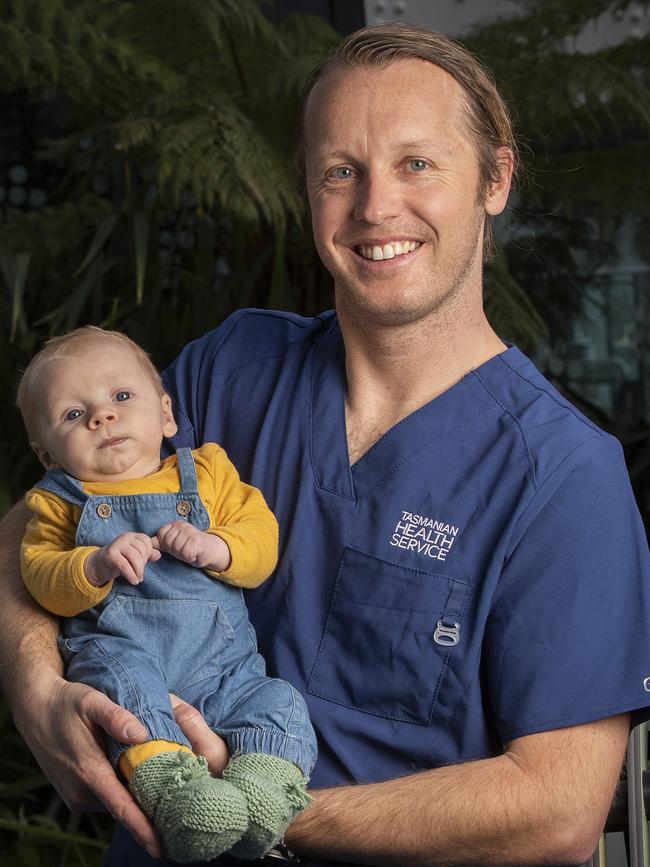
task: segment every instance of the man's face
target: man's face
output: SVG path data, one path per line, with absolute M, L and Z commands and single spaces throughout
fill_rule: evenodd
M 116 341 L 100 340 L 74 348 L 74 355 L 53 359 L 39 389 L 41 414 L 37 422 L 38 436 L 33 445 L 45 467 L 61 467 L 74 476 L 84 481 L 112 481 L 141 478 L 157 470 L 160 463 L 160 447 L 163 436 L 172 436 L 176 430 L 169 397 L 161 394 L 159 389 L 131 350 Z
M 377 324 L 409 324 L 457 302 L 480 304 L 484 214 L 498 214 L 506 204 L 510 173 L 479 202 L 478 159 L 464 112 L 464 91 L 446 71 L 421 59 L 398 60 L 385 68 L 331 69 L 310 94 L 305 121 L 306 176 L 316 246 L 324 263 L 334 278 L 338 310 Z

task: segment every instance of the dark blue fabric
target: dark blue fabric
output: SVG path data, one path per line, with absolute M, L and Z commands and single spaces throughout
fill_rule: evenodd
M 320 742 L 312 786 L 380 780 L 440 765 L 496 755 L 507 740 L 538 731 L 577 724 L 650 705 L 650 589 L 647 542 L 629 484 L 620 446 L 572 407 L 515 346 L 487 362 L 448 391 L 398 423 L 350 468 L 345 434 L 345 354 L 339 329 L 333 313 L 310 319 L 266 311 L 242 311 L 186 349 L 166 373 L 166 384 L 178 401 L 176 446 L 215 440 L 225 448 L 245 480 L 260 487 L 281 525 L 280 561 L 274 577 L 245 597 L 270 671 L 289 680 L 305 695 Z

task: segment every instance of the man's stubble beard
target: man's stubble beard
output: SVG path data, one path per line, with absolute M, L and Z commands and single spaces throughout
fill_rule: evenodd
M 479 281 L 482 277 L 482 238 L 483 219 L 480 220 L 472 233 L 472 241 L 464 247 L 459 268 L 450 269 L 438 277 L 437 285 L 432 285 L 429 293 L 419 288 L 398 290 L 402 300 L 399 306 L 389 307 L 377 303 L 370 292 L 357 291 L 354 283 L 344 280 L 335 283 L 335 299 L 337 311 L 355 324 L 367 327 L 389 328 L 410 326 L 424 319 L 441 327 L 450 322 L 462 309 L 464 296 L 468 289 L 479 259 Z M 436 293 L 439 286 L 447 286 L 440 295 Z

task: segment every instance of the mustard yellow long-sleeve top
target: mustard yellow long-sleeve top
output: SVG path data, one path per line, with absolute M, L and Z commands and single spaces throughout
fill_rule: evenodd
M 225 572 L 208 574 L 226 583 L 245 588 L 258 587 L 276 567 L 278 547 L 278 524 L 259 490 L 242 482 L 224 450 L 216 444 L 209 443 L 194 451 L 199 493 L 210 518 L 209 532 L 219 535 L 229 546 L 232 563 Z M 27 526 L 21 549 L 22 573 L 24 582 L 32 595 L 43 607 L 60 616 L 73 616 L 100 603 L 111 592 L 112 581 L 98 588 L 88 582 L 84 573 L 84 561 L 98 547 L 75 545 L 76 531 L 82 508 L 36 486 L 27 493 L 26 502 L 33 514 Z M 143 478 L 113 482 L 83 482 L 83 490 L 90 495 L 118 495 L 179 492 L 180 484 L 176 456 L 172 455 L 163 461 L 158 471 Z

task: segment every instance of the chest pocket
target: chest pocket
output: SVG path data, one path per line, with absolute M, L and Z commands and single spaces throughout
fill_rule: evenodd
M 451 654 L 463 651 L 462 621 L 473 590 L 467 582 L 444 575 L 427 573 L 386 562 L 351 548 L 346 548 L 340 566 L 319 651 L 306 690 L 314 695 L 367 713 L 414 724 L 429 725 Z

